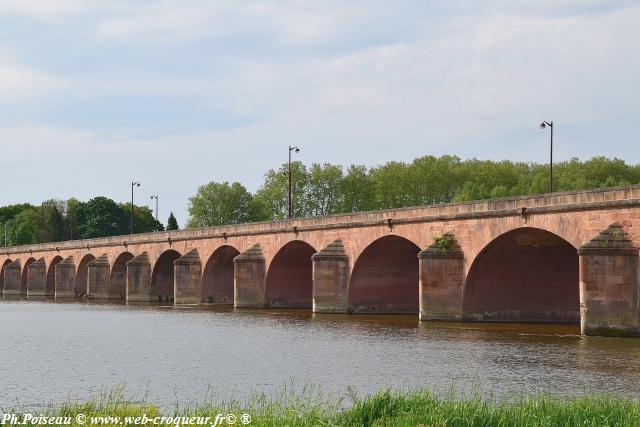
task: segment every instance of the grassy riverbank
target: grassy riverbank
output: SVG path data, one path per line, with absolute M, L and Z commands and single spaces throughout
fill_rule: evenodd
M 137 417 L 145 414 L 149 419 L 160 416 L 189 416 L 210 417 L 211 421 L 207 425 L 213 425 L 217 414 L 234 414 L 237 419 L 235 425 L 241 426 L 242 414 L 251 415 L 250 426 L 453 426 L 640 426 L 640 401 L 606 396 L 585 397 L 565 399 L 543 395 L 515 399 L 508 402 L 476 397 L 470 398 L 459 398 L 438 396 L 426 391 L 405 393 L 382 391 L 370 396 L 361 398 L 351 395 L 331 401 L 318 394 L 312 396 L 304 393 L 302 397 L 292 394 L 285 399 L 272 400 L 262 395 L 256 395 L 245 405 L 235 402 L 218 405 L 205 404 L 187 408 L 168 410 L 161 410 L 154 405 L 128 402 L 122 399 L 105 399 L 84 403 L 70 403 L 44 412 L 49 416 L 71 416 L 72 425 L 82 425 L 77 422 L 78 413 L 86 416 L 84 425 L 91 425 L 91 417 L 122 417 L 111 422 L 103 418 L 101 425 L 124 425 L 124 417 Z M 219 425 L 229 425 L 219 419 Z

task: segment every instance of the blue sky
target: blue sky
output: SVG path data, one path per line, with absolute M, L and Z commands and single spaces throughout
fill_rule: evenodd
M 313 1 L 0 0 L 0 175 L 4 183 L 0 204 L 73 197 L 85 200 L 101 194 L 126 202 L 132 178 L 141 182 L 136 202 L 151 204 L 149 194 L 159 194 L 162 222 L 173 209 L 182 225 L 186 220 L 188 199 L 199 185 L 212 181 L 240 181 L 253 191 L 260 185 L 264 172 L 286 161 L 288 144 L 303 148 L 298 158 L 305 162 L 360 163 L 372 166 L 391 160 L 407 160 L 426 154 L 547 162 L 548 133 L 537 128 L 541 120 L 555 120 L 557 160 L 605 155 L 640 163 L 638 140 L 640 55 L 640 5 L 638 1 L 361 1 Z

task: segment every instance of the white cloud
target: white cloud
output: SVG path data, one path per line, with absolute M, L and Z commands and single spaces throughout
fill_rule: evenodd
M 129 179 L 142 179 L 150 192 L 162 192 L 166 205 L 180 212 L 196 187 L 210 180 L 239 180 L 255 190 L 265 170 L 286 160 L 283 146 L 302 145 L 301 160 L 375 164 L 392 159 L 407 160 L 425 153 L 545 161 L 547 138 L 536 126 L 541 118 L 558 123 L 558 158 L 604 154 L 640 162 L 640 149 L 630 143 L 635 137 L 635 122 L 640 113 L 636 99 L 640 61 L 634 42 L 640 39 L 640 7 L 593 13 L 519 13 L 511 4 L 495 2 L 484 12 L 433 16 L 426 2 L 398 24 L 394 6 L 375 2 L 358 15 L 358 3 L 257 2 L 111 2 L 104 13 L 83 11 L 97 23 L 86 27 L 85 39 L 60 52 L 88 49 L 107 56 L 109 60 L 85 72 L 81 64 L 62 75 L 0 60 L 0 96 L 10 103 L 46 93 L 62 94 L 59 102 L 85 106 L 79 118 L 69 115 L 46 120 L 25 116 L 23 122 L 41 125 L 6 124 L 0 140 L 11 142 L 3 154 L 7 160 L 18 158 L 28 146 L 31 164 L 45 176 L 56 175 L 58 181 L 37 182 L 37 200 L 50 194 L 90 196 L 102 193 L 123 201 Z M 158 99 L 157 117 L 140 125 L 135 114 L 119 127 L 92 129 L 91 119 L 142 99 Z M 162 126 L 182 111 L 161 106 L 173 98 L 192 105 L 202 117 L 178 129 Z M 1 166 L 12 175 L 26 180 L 31 173 L 10 162 Z M 233 38 L 239 35 L 270 43 L 247 47 Z M 167 67 L 153 55 L 186 62 L 175 68 Z M 600 144 L 603 128 L 616 129 L 611 142 Z M 212 124 L 217 113 L 240 120 Z M 382 37 L 380 27 L 398 32 L 392 37 Z M 80 6 L 69 1 L 68 14 L 78 13 Z M 26 45 L 25 52 L 37 55 L 38 48 Z M 573 1 L 564 4 L 567 9 L 580 7 Z M 189 73 L 190 66 L 198 67 L 198 73 Z M 133 53 L 119 57 L 120 50 Z M 48 106 L 57 112 L 58 103 Z M 15 198 L 25 197 L 20 189 Z
M 11 102 L 19 103 L 28 101 L 34 97 L 45 95 L 54 90 L 60 89 L 64 86 L 64 82 L 60 79 L 54 76 L 13 63 L 3 62 L 0 59 L 0 104 Z

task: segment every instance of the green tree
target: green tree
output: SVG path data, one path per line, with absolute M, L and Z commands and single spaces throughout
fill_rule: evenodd
M 32 239 L 31 226 L 25 228 L 24 216 L 21 221 L 16 221 L 16 217 L 23 212 L 33 210 L 34 208 L 31 204 L 25 203 L 23 204 L 17 204 L 0 207 L 0 233 L 2 233 L 2 245 L 9 246 L 20 244 L 35 243 Z M 16 231 L 18 226 L 20 226 L 20 232 Z M 5 227 L 6 229 L 6 241 L 5 238 Z M 20 236 L 15 235 L 17 232 Z
M 173 213 L 174 212 L 170 212 L 170 215 L 167 221 L 167 225 L 166 230 L 169 231 L 177 230 L 179 229 L 177 221 Z
M 343 201 L 344 197 L 341 190 L 342 180 L 344 179 L 342 167 L 326 163 L 322 165 L 315 163 L 311 166 L 308 175 L 308 185 L 306 193 L 306 205 L 305 214 L 310 216 L 331 214 L 339 212 L 344 203 Z
M 128 217 L 122 208 L 112 200 L 108 198 L 100 196 L 96 197 L 81 205 L 77 212 L 77 226 L 80 238 L 93 238 L 127 234 L 129 226 Z
M 26 203 L 21 204 L 17 204 L 0 207 L 0 222 L 3 223 L 12 219 L 16 217 L 20 213 L 25 210 L 29 209 L 33 209 L 34 207 L 33 205 Z
M 374 190 L 369 172 L 366 166 L 362 165 L 351 165 L 348 169 L 341 183 L 342 205 L 340 212 L 356 212 L 372 210 L 376 207 Z
M 393 161 L 378 167 L 371 169 L 371 178 L 374 189 L 376 208 L 380 209 L 395 208 L 417 205 L 418 203 L 412 195 L 411 186 L 410 188 L 411 176 L 410 171 L 406 163 Z
M 408 202 L 413 205 L 424 205 L 450 202 L 458 188 L 462 187 L 464 180 L 461 165 L 461 160 L 455 156 L 444 156 L 440 157 L 428 156 L 417 158 L 409 165 L 407 180 L 402 184 L 407 186 L 407 191 L 409 198 Z
M 134 225 L 133 228 L 134 233 L 143 233 L 155 231 L 157 226 L 153 212 L 148 206 L 140 206 L 134 205 L 133 214 Z M 122 210 L 124 214 L 128 219 L 128 229 L 130 229 L 131 215 L 131 203 L 120 203 L 119 206 Z
M 40 221 L 41 237 L 39 240 L 42 242 L 55 242 L 64 240 L 64 219 L 60 209 L 63 203 L 59 200 L 51 199 L 42 203 L 39 209 Z
M 473 181 L 466 181 L 462 187 L 455 195 L 453 199 L 454 202 L 470 201 L 475 200 L 480 200 L 490 198 L 490 192 L 488 188 L 482 183 L 477 183 Z
M 190 198 L 188 209 L 190 216 L 187 224 L 187 228 L 207 227 L 243 223 L 251 221 L 252 217 L 252 196 L 243 185 L 237 182 L 231 184 L 228 182 L 219 183 L 215 182 L 211 182 L 198 188 L 196 195 Z
M 254 196 L 257 200 L 256 205 L 262 210 L 260 216 L 264 219 L 272 220 L 287 218 L 288 212 L 288 164 L 284 164 L 277 170 L 269 170 L 265 175 L 265 182 L 258 190 Z M 308 216 L 307 204 L 308 173 L 305 165 L 298 161 L 292 162 L 292 195 L 294 216 L 299 217 Z
M 77 239 L 79 235 L 78 226 L 78 217 L 77 219 L 78 212 L 84 204 L 84 203 L 75 198 L 69 198 L 65 203 L 64 211 L 63 215 L 64 219 L 64 234 L 65 238 L 70 240 Z
M 38 243 L 40 231 L 40 216 L 38 212 L 34 207 L 23 210 L 7 223 L 7 238 L 9 246 Z

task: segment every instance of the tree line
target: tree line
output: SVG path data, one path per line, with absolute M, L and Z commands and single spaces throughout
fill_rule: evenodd
M 130 230 L 131 204 L 127 203 L 117 203 L 110 198 L 99 196 L 85 202 L 72 198 L 65 200 L 50 199 L 37 206 L 26 203 L 0 207 L 0 240 L 4 246 L 9 246 L 62 241 L 67 240 L 103 237 L 128 234 Z M 157 231 L 162 231 L 166 228 L 161 222 L 156 221 L 150 208 L 146 206 L 134 206 L 133 212 L 134 220 L 133 232 L 138 233 Z M 178 229 L 178 224 L 172 212 L 168 221 L 167 229 Z
M 345 169 L 341 165 L 312 163 L 309 167 L 298 161 L 292 163 L 294 216 L 303 217 L 455 202 L 547 193 L 549 184 L 548 164 L 470 159 L 464 161 L 458 157 L 446 155 L 441 157 L 427 156 L 417 158 L 410 163 L 394 161 L 378 166 L 369 168 L 363 165 L 352 165 Z M 288 164 L 284 164 L 278 169 L 269 170 L 264 177 L 264 182 L 254 194 L 237 182 L 211 182 L 198 188 L 196 194 L 190 198 L 188 228 L 215 226 L 286 218 L 288 211 Z M 565 191 L 600 188 L 640 183 L 640 165 L 630 165 L 618 158 L 595 157 L 585 161 L 574 158 L 569 161 L 554 163 L 553 191 Z
M 470 159 L 463 160 L 455 156 L 424 156 L 409 162 L 392 161 L 376 167 L 353 165 L 346 168 L 340 165 L 314 163 L 308 166 L 298 161 L 292 163 L 294 217 L 302 217 L 383 209 L 546 193 L 548 188 L 549 173 L 547 164 Z M 37 206 L 26 203 L 0 207 L 0 242 L 8 246 L 129 234 L 131 204 L 118 203 L 106 197 L 97 197 L 85 202 L 73 198 L 66 200 L 48 200 Z M 283 164 L 280 168 L 267 171 L 262 185 L 253 193 L 237 182 L 211 182 L 198 188 L 195 195 L 189 199 L 187 228 L 207 227 L 286 218 L 288 211 L 288 164 Z M 640 183 L 640 165 L 630 165 L 617 158 L 596 157 L 585 161 L 574 159 L 554 164 L 554 190 L 562 191 L 598 188 Z M 134 233 L 140 233 L 164 230 L 164 225 L 156 221 L 150 208 L 146 206 L 134 206 Z M 172 212 L 167 222 L 167 230 L 175 230 L 179 227 Z

